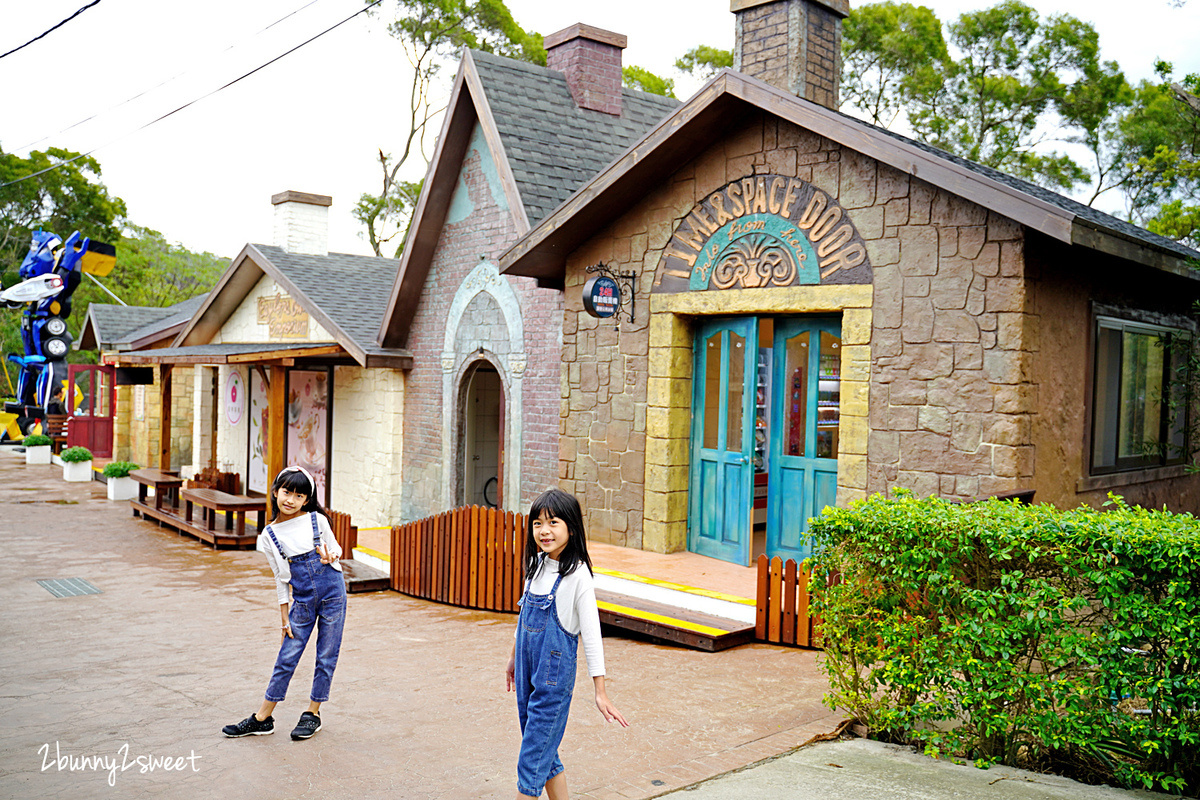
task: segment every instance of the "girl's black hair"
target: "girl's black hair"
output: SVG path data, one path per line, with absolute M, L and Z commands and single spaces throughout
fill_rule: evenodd
M 317 512 L 325 516 L 328 521 L 330 517 L 317 498 L 315 489 L 307 476 L 298 470 L 284 470 L 277 476 L 270 489 L 270 502 L 273 521 L 280 515 L 277 500 L 277 493 L 280 488 L 285 488 L 291 492 L 306 495 L 308 499 L 302 507 L 301 513 Z
M 527 518 L 527 532 L 524 553 L 525 576 L 531 579 L 538 566 L 538 557 L 541 551 L 535 540 L 532 524 L 545 513 L 564 522 L 569 533 L 568 542 L 559 556 L 559 574 L 564 576 L 570 573 L 582 562 L 592 572 L 592 563 L 587 550 L 586 537 L 581 507 L 576 497 L 559 488 L 551 488 L 537 497 L 531 506 Z

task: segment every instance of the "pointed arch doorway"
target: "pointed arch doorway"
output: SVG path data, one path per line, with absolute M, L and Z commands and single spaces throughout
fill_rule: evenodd
M 462 383 L 462 407 L 460 433 L 459 499 L 461 504 L 494 507 L 502 506 L 503 498 L 505 392 L 503 382 L 496 368 L 487 361 L 479 361 L 468 369 Z

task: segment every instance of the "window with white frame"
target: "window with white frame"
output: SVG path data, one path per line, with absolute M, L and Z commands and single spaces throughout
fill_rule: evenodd
M 1134 321 L 1102 316 L 1097 318 L 1095 357 L 1091 470 L 1093 474 L 1140 469 L 1183 463 L 1187 444 L 1187 389 L 1189 382 L 1187 367 L 1191 336 L 1186 331 Z

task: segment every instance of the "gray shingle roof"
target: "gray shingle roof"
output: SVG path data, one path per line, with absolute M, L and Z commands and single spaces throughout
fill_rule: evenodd
M 677 99 L 623 89 L 621 117 L 576 107 L 562 72 L 477 51 L 471 51 L 531 226 L 537 223 L 681 104 Z
M 203 293 L 171 306 L 155 310 L 163 313 L 148 323 L 136 328 L 127 331 L 118 337 L 114 341 L 118 343 L 130 343 L 180 324 L 185 323 L 192 317 L 207 297 L 209 293 Z
M 936 147 L 871 124 L 843 113 L 836 112 L 855 123 L 918 148 L 942 159 L 1006 185 L 1042 201 L 1062 209 L 1100 228 L 1108 229 L 1134 240 L 1167 250 L 1183 258 L 1200 258 L 1200 253 L 1174 240 L 1151 232 L 1135 225 L 1083 204 L 1066 196 L 984 165 L 954 155 Z
M 379 347 L 376 339 L 400 263 L 395 259 L 332 253 L 324 256 L 288 253 L 278 246 L 255 244 L 256 248 L 315 306 L 323 311 L 355 344 L 368 354 L 392 354 L 398 351 Z
M 135 306 L 127 306 L 112 304 L 90 303 L 88 311 L 102 348 L 106 348 L 118 342 L 129 342 L 127 334 L 152 324 L 170 313 L 170 308 Z

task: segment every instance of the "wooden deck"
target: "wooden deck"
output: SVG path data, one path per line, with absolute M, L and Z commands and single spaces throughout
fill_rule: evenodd
M 167 504 L 158 509 L 151 503 L 135 499 L 130 501 L 133 516 L 157 522 L 160 527 L 167 526 L 182 534 L 190 535 L 217 548 L 240 549 L 253 549 L 259 532 L 256 526 L 247 523 L 243 535 L 239 536 L 232 530 L 219 526 L 210 529 L 206 526 L 187 521 L 180 509 Z M 346 552 L 341 564 L 348 594 L 385 590 L 389 588 L 389 575 L 355 560 Z

